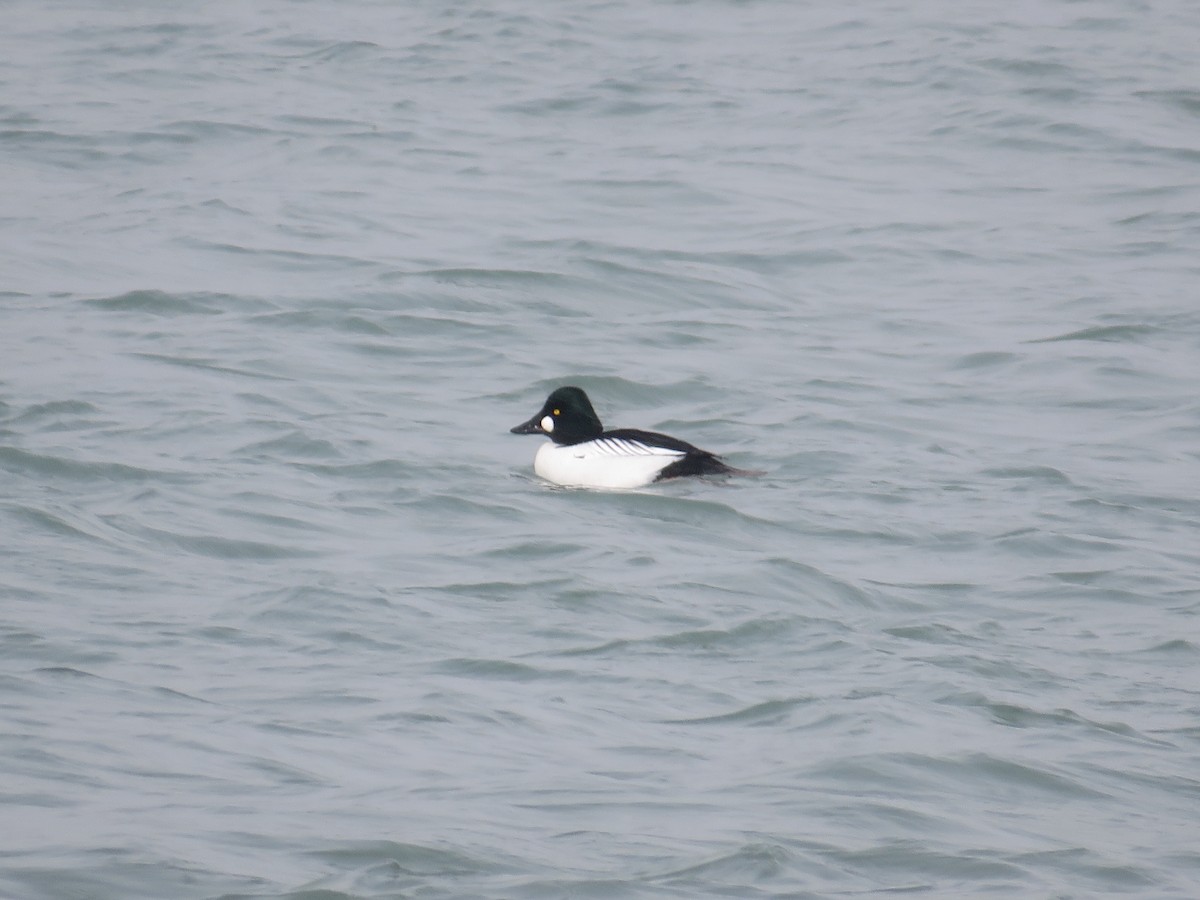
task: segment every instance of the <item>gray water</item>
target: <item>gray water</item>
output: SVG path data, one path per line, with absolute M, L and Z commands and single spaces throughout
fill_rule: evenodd
M 1200 11 L 1192 2 L 824 4 L 752 2 L 88 4 L 18 0 L 0 5 L 0 889 L 5 898 L 481 898 L 1200 895 Z M 766 475 L 605 493 L 549 488 L 531 474 L 538 439 L 508 435 L 561 383 L 586 387 L 608 425 L 664 430 Z

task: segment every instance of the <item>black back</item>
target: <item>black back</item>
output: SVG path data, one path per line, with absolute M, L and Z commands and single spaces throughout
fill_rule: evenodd
M 635 429 L 615 429 L 603 433 L 602 437 L 627 440 L 664 448 L 683 453 L 683 457 L 669 464 L 656 476 L 655 481 L 661 481 L 673 478 L 698 475 L 730 474 L 735 471 L 714 454 L 679 439 L 663 434 Z

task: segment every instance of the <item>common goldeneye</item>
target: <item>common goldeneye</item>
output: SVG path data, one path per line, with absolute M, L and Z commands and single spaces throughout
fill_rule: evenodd
M 604 488 L 633 488 L 676 477 L 695 475 L 748 474 L 727 465 L 714 454 L 667 435 L 633 429 L 620 429 L 605 431 L 586 393 L 578 387 L 566 386 L 553 391 L 540 411 L 529 420 L 510 429 L 515 434 L 544 434 L 552 440 L 539 448 L 533 465 L 536 475 L 562 486 Z

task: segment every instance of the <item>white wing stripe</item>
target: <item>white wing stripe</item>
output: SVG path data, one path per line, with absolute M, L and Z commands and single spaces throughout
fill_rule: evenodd
M 683 452 L 662 447 L 656 447 L 632 440 L 611 438 L 598 438 L 576 447 L 576 456 L 582 458 L 586 456 L 649 457 L 657 456 L 672 457 L 683 457 Z

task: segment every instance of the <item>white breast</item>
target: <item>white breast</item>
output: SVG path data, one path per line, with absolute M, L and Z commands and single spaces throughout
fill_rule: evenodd
M 602 438 L 566 447 L 547 442 L 540 447 L 535 458 L 534 468 L 537 475 L 549 481 L 564 486 L 610 488 L 618 489 L 639 487 L 651 483 L 664 468 L 683 456 L 682 452 L 619 439 Z

